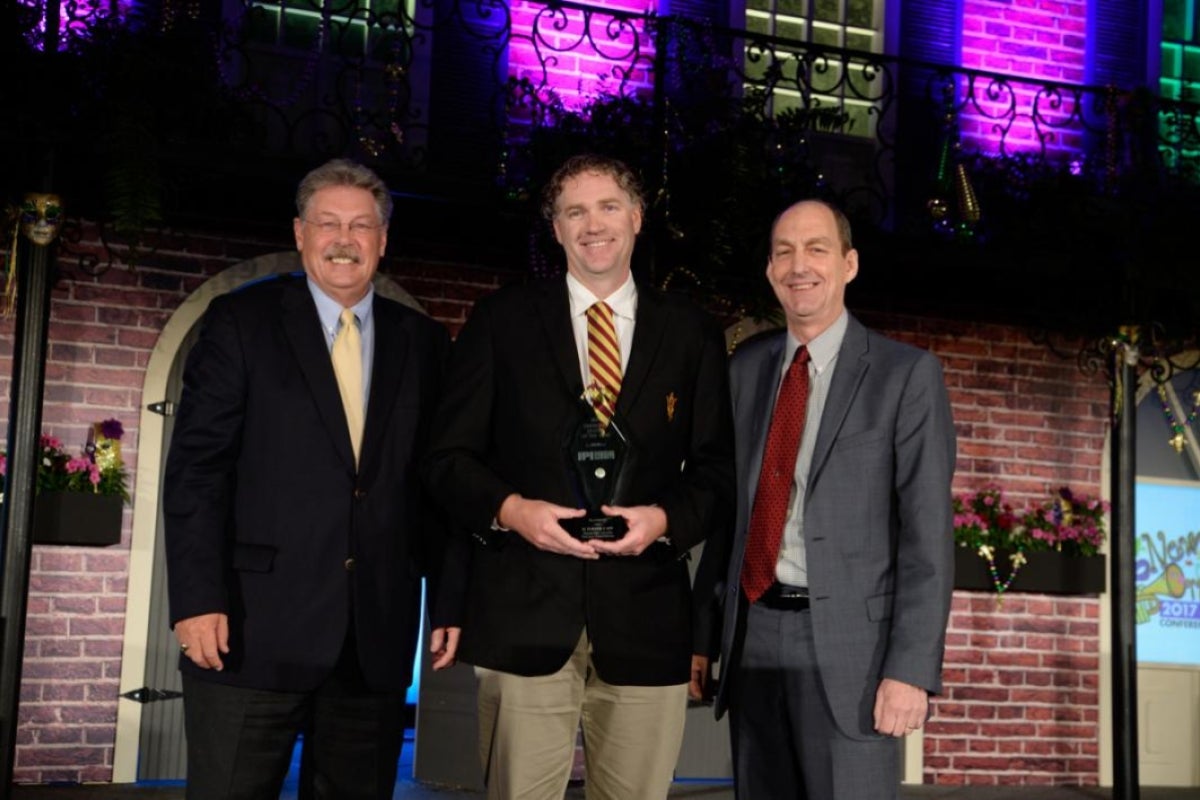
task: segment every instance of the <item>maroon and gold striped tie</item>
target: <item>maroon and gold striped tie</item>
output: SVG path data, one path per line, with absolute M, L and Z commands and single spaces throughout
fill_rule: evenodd
M 588 354 L 588 365 L 590 376 L 589 392 L 596 415 L 603 427 L 607 427 L 612 418 L 620 390 L 622 374 L 620 351 L 616 333 L 612 309 L 605 302 L 598 302 L 587 308 Z

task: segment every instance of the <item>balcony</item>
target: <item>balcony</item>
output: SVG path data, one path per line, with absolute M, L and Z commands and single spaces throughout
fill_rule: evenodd
M 615 152 L 640 167 L 653 202 L 638 267 L 655 282 L 721 299 L 730 315 L 769 309 L 760 266 L 770 219 L 788 201 L 813 194 L 834 199 L 850 212 L 865 269 L 851 291 L 851 304 L 893 310 L 1025 320 L 1082 329 L 1149 317 L 1190 330 L 1200 318 L 1200 295 L 1188 260 L 1190 229 L 1200 217 L 1200 107 L 1137 90 L 1058 83 L 814 45 L 693 19 L 629 13 L 566 1 L 352 0 L 289 2 L 227 0 L 223 4 L 22 2 L 12 9 L 15 25 L 0 19 L 8 75 L 31 76 L 8 87 L 0 135 L 8 151 L 32 156 L 2 169 L 7 183 L 35 188 L 48 172 L 76 214 L 107 222 L 115 239 L 135 237 L 157 225 L 278 225 L 299 173 L 322 158 L 348 154 L 376 166 L 397 193 L 400 215 L 393 234 L 457 242 L 468 225 L 505 260 L 532 258 L 534 271 L 554 270 L 555 247 L 536 219 L 536 189 L 564 154 L 586 148 Z

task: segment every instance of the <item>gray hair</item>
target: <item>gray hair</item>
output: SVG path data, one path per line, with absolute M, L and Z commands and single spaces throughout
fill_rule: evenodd
M 299 184 L 295 199 L 298 217 L 304 218 L 308 204 L 315 193 L 320 190 L 332 186 L 346 186 L 363 189 L 371 193 L 374 198 L 381 223 L 388 224 L 393 208 L 393 201 L 390 193 L 382 179 L 371 169 L 348 159 L 333 159 L 309 172 Z

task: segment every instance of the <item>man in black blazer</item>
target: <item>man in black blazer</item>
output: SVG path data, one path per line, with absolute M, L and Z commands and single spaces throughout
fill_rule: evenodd
M 439 324 L 374 292 L 371 281 L 386 245 L 392 199 L 379 177 L 361 165 L 336 159 L 310 172 L 299 185 L 294 233 L 306 276 L 281 276 L 214 300 L 204 317 L 202 335 L 190 355 L 166 470 L 164 500 L 171 619 L 181 650 L 188 757 L 188 799 L 277 798 L 298 732 L 305 730 L 305 757 L 315 798 L 378 800 L 392 796 L 403 731 L 404 702 L 420 623 L 420 579 L 439 564 L 439 545 L 417 471 L 449 341 Z M 458 632 L 443 625 L 448 606 L 432 601 L 440 641 L 454 642 Z M 333 354 L 350 346 L 336 368 Z
M 599 156 L 576 156 L 561 166 L 545 190 L 543 210 L 566 254 L 567 277 L 508 287 L 479 302 L 453 348 L 446 391 L 435 422 L 428 474 L 434 494 L 471 542 L 459 657 L 475 665 L 479 682 L 480 745 L 489 798 L 560 799 L 569 778 L 577 731 L 583 721 L 588 797 L 641 799 L 666 796 L 680 748 L 693 645 L 687 553 L 710 534 L 732 498 L 732 439 L 723 338 L 717 324 L 690 303 L 631 280 L 631 258 L 643 211 L 643 197 L 634 174 L 621 162 Z M 589 350 L 588 309 L 602 302 L 612 310 L 621 366 L 612 423 L 630 443 L 621 493 L 602 513 L 623 519 L 629 530 L 614 540 L 580 539 L 563 529 L 586 513 L 568 440 L 603 398 Z
M 739 481 L 732 554 L 728 567 L 717 713 L 730 708 L 737 797 L 752 800 L 883 800 L 898 797 L 899 773 L 897 739 L 921 727 L 928 713 L 928 695 L 940 690 L 942 661 L 953 579 L 951 481 L 955 460 L 955 435 L 940 364 L 932 354 L 870 332 L 844 309 L 845 288 L 859 270 L 848 221 L 841 212 L 822 202 L 808 201 L 789 206 L 775 221 L 766 273 L 786 318 L 787 330 L 740 346 L 731 361 Z M 798 407 L 805 408 L 785 459 L 777 430 Z M 775 538 L 772 551 L 759 550 L 754 540 L 769 533 Z

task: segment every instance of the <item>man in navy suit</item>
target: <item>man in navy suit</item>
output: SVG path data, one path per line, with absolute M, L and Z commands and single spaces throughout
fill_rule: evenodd
M 386 246 L 392 199 L 379 177 L 361 165 L 337 159 L 310 172 L 298 186 L 294 235 L 306 275 L 279 277 L 213 300 L 185 369 L 183 394 L 167 464 L 164 499 L 171 621 L 180 645 L 188 755 L 188 799 L 277 798 L 299 730 L 304 729 L 310 796 L 324 800 L 381 800 L 392 797 L 404 726 L 403 711 L 419 627 L 421 575 L 436 573 L 441 545 L 416 470 L 440 386 L 448 335 L 429 318 L 376 294 L 371 282 Z M 430 593 L 439 640 L 453 645 L 458 631 L 444 624 L 455 612 Z M 439 652 L 434 666 L 448 664 L 448 653 Z
M 578 156 L 567 161 L 548 183 L 542 208 L 566 254 L 567 276 L 508 287 L 479 302 L 454 346 L 444 400 L 436 418 L 428 477 L 435 494 L 471 543 L 459 657 L 475 666 L 479 682 L 480 749 L 490 799 L 561 800 L 570 774 L 577 730 L 583 725 L 588 797 L 636 800 L 666 797 L 680 747 L 694 649 L 687 552 L 713 532 L 732 498 L 732 436 L 723 335 L 715 322 L 690 303 L 633 280 L 630 263 L 645 204 L 636 176 L 621 162 L 598 156 Z M 621 495 L 595 512 L 622 519 L 628 530 L 616 540 L 580 540 L 564 529 L 586 513 L 567 446 L 580 423 L 602 412 L 630 443 Z M 611 358 L 592 360 L 592 314 L 610 314 L 614 330 L 601 337 Z M 619 392 L 604 388 L 618 377 Z
M 955 437 L 940 365 L 932 354 L 871 333 L 844 309 L 845 288 L 859 270 L 846 217 L 828 204 L 808 200 L 787 208 L 774 223 L 766 273 L 786 318 L 787 331 L 742 345 L 731 360 L 738 485 L 736 523 L 727 573 L 717 714 L 730 709 L 737 797 L 754 800 L 881 800 L 898 796 L 898 738 L 921 727 L 928 714 L 928 695 L 938 691 L 953 578 L 951 480 L 955 462 Z M 788 451 L 780 431 L 801 410 Z

